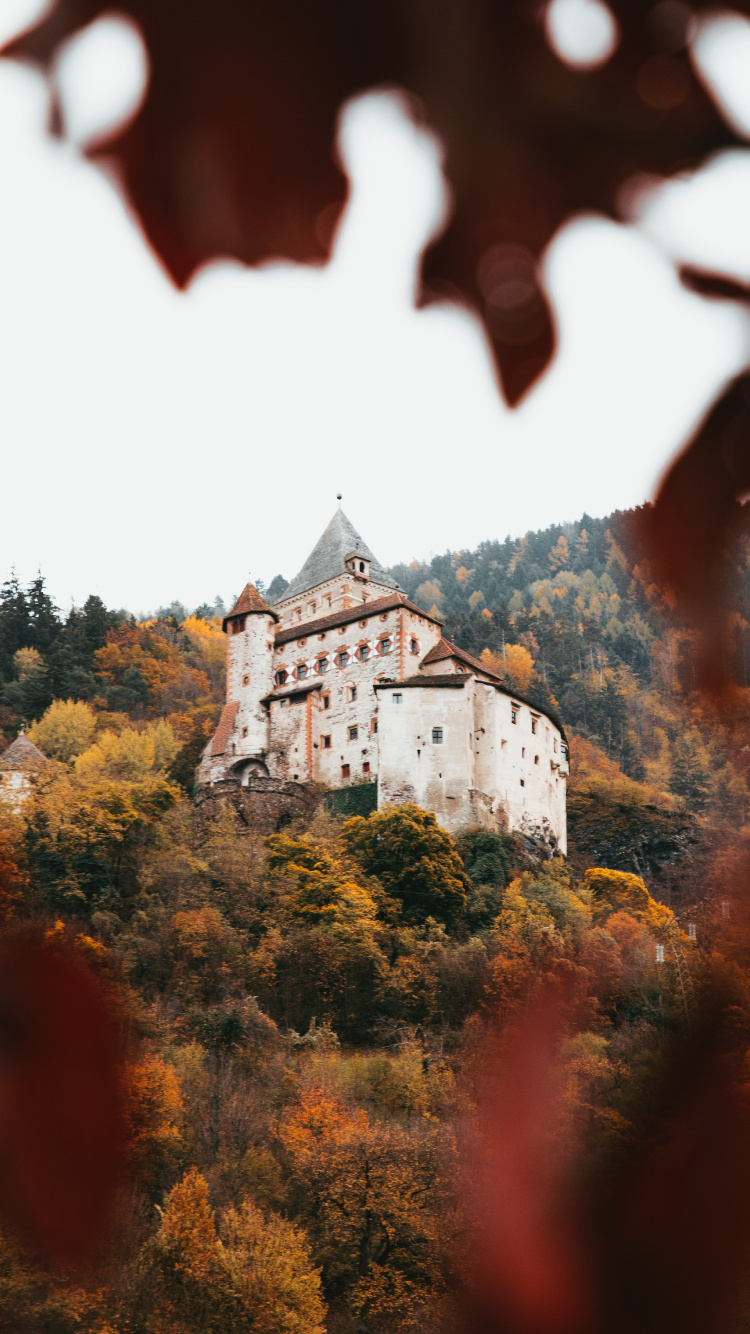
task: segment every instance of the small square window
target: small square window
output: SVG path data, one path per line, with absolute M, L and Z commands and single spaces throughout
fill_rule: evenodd
M 323 749 L 327 749 L 331 748 L 331 735 L 326 735 L 321 737 L 321 743 Z
M 511 724 L 517 724 L 517 710 L 515 707 L 511 707 Z
M 353 741 L 358 739 L 358 728 L 355 724 L 355 726 L 350 726 L 348 730 L 349 740 Z
M 289 698 L 284 698 L 280 700 L 280 705 L 281 709 L 289 707 L 290 702 Z
M 242 679 L 242 684 L 244 688 L 250 684 L 250 678 L 249 674 L 245 674 Z
M 350 764 L 343 764 L 341 768 L 341 776 L 343 781 L 348 781 L 350 777 Z
M 344 650 L 338 654 L 338 664 L 341 668 L 349 664 L 349 656 L 348 651 Z
M 379 642 L 379 647 L 381 655 L 387 655 L 391 653 L 392 647 L 392 642 L 390 638 L 384 638 Z
M 403 701 L 403 697 L 401 693 L 394 693 L 392 696 L 392 700 L 394 704 L 400 705 Z
M 287 674 L 286 670 L 282 669 L 276 673 L 276 681 L 277 685 L 282 685 L 286 684 L 287 680 Z
M 327 672 L 329 667 L 329 660 L 325 657 L 318 660 L 317 665 L 317 669 L 319 674 L 323 674 Z
M 323 709 L 330 709 L 330 695 L 323 695 Z
M 432 740 L 433 744 L 443 744 L 443 728 L 432 728 Z
M 353 686 L 349 688 L 349 702 L 354 702 L 357 698 L 357 686 Z
M 410 642 L 410 650 L 413 655 L 418 655 L 419 651 L 419 645 L 418 641 L 413 637 Z
M 242 728 L 242 738 L 246 738 L 248 734 L 248 727 L 246 726 Z
M 366 761 L 363 764 L 363 774 L 369 774 L 370 770 L 370 763 Z
M 359 655 L 360 661 L 368 661 L 370 654 L 370 649 L 369 645 L 365 644 L 360 646 L 359 651 Z
M 308 671 L 308 667 L 306 663 L 298 664 L 297 671 L 297 678 L 301 680 L 307 677 Z

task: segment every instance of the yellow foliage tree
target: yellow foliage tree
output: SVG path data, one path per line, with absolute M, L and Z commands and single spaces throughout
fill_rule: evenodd
M 643 880 L 634 874 L 603 868 L 593 868 L 586 871 L 584 877 L 584 888 L 590 892 L 594 910 L 604 914 L 615 913 L 625 913 L 639 922 L 652 934 L 661 935 L 673 927 L 675 919 L 671 910 L 651 896 Z
M 31 741 L 53 759 L 67 763 L 73 760 L 88 748 L 96 727 L 96 715 L 86 702 L 69 699 L 53 701 L 40 720 L 28 728 Z

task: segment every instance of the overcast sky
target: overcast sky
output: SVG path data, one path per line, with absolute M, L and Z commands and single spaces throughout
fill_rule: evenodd
M 59 71 L 70 138 L 62 142 L 46 135 L 48 89 L 37 71 L 0 60 L 0 417 L 3 501 L 0 534 L 0 578 L 13 566 L 25 581 L 40 567 L 62 608 L 96 591 L 108 603 L 141 612 L 178 598 L 188 605 L 239 591 L 245 580 L 295 574 L 332 514 L 341 490 L 344 509 L 383 563 L 406 560 L 644 501 L 665 465 L 725 381 L 750 358 L 749 323 L 731 307 L 705 302 L 679 288 L 668 254 L 713 264 L 750 281 L 750 155 L 726 154 L 695 177 L 653 190 L 636 226 L 591 217 L 573 220 L 552 242 L 543 265 L 561 336 L 555 363 L 519 410 L 509 413 L 498 396 L 480 328 L 467 316 L 447 309 L 416 313 L 411 305 L 417 256 L 444 209 L 439 147 L 407 123 L 396 101 L 369 96 L 348 110 L 339 144 L 355 190 L 328 269 L 276 265 L 254 272 L 226 262 L 208 267 L 183 294 L 175 292 L 110 182 L 82 159 L 76 143 L 133 104 L 143 80 L 138 42 L 114 22 L 72 46 Z M 702 66 L 738 124 L 750 127 L 750 110 L 741 103 L 750 85 L 750 26 L 738 19 L 703 36 Z M 1 0 L 0 41 L 22 27 L 39 0 Z

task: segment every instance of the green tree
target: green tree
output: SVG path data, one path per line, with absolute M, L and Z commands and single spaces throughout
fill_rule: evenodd
M 460 857 L 451 836 L 440 827 L 434 814 L 424 810 L 412 802 L 399 807 L 388 806 L 367 818 L 357 817 L 344 823 L 341 837 L 349 852 L 359 861 L 366 873 L 377 877 L 387 893 L 401 902 L 406 921 L 424 922 L 430 916 L 450 925 L 465 911 L 468 880 Z

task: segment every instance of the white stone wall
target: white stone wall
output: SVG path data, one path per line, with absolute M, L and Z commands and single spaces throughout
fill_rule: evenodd
M 393 594 L 394 588 L 369 579 L 364 579 L 343 573 L 298 596 L 274 603 L 274 610 L 279 617 L 279 627 L 285 629 L 344 610 L 362 603 L 371 602 Z
M 275 676 L 285 671 L 290 679 L 287 686 L 276 684 L 276 693 L 291 692 L 300 681 L 320 680 L 321 688 L 312 704 L 312 775 L 314 780 L 332 786 L 343 786 L 357 778 L 375 777 L 378 772 L 378 733 L 374 726 L 378 705 L 373 682 L 382 677 L 400 678 L 417 673 L 421 660 L 440 639 L 440 628 L 426 618 L 400 605 L 394 609 L 307 636 L 302 625 L 299 638 L 278 646 L 274 655 Z M 274 699 L 271 711 L 271 744 L 275 776 L 290 778 L 295 771 L 288 761 L 294 756 L 286 741 L 277 744 L 276 728 L 289 726 L 279 702 Z M 390 651 L 384 654 L 380 649 L 384 638 L 390 640 Z M 326 657 L 328 669 L 321 673 L 318 663 Z M 340 665 L 340 654 L 348 654 L 347 665 Z M 370 652 L 364 661 L 359 655 L 364 647 Z
M 227 639 L 227 702 L 237 701 L 239 707 L 230 743 L 231 755 L 235 758 L 262 756 L 269 747 L 268 713 L 261 701 L 273 688 L 275 620 L 266 613 L 257 612 L 246 615 L 245 630 L 233 635 L 230 623 Z
M 567 770 L 561 733 L 546 716 L 515 700 L 493 685 L 468 676 L 464 687 L 429 686 L 427 677 L 424 686 L 379 689 L 379 806 L 412 800 L 436 813 L 439 822 L 453 833 L 474 822 L 496 827 L 506 822 L 513 828 L 544 828 L 547 824 L 562 852 L 566 851 L 565 777 Z M 433 739 L 433 728 L 443 733 L 440 741 Z

